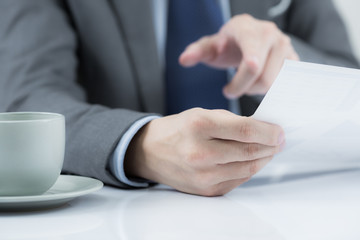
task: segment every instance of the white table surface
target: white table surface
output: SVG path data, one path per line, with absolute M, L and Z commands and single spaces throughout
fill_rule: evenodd
M 165 186 L 142 190 L 121 190 L 109 187 L 105 187 L 100 191 L 78 198 L 59 208 L 44 211 L 15 213 L 0 213 L 0 239 L 27 239 L 48 240 L 85 239 L 128 240 L 177 239 L 181 240 L 194 239 L 218 240 L 237 239 L 255 240 L 264 239 L 270 240 L 277 239 L 317 239 L 331 239 L 360 240 L 360 161 L 328 163 L 324 161 L 295 163 L 291 162 L 283 163 L 273 162 L 257 175 L 252 180 L 222 197 L 208 198 L 179 193 Z

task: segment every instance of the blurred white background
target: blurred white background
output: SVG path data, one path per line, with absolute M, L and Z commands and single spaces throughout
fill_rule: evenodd
M 335 4 L 337 5 L 340 12 L 344 20 L 347 25 L 347 28 L 349 32 L 352 44 L 356 53 L 358 59 L 360 59 L 360 1 L 358 0 L 334 0 Z M 318 0 L 313 0 L 316 1 Z

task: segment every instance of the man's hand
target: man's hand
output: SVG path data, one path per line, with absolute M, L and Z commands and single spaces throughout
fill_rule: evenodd
M 237 68 L 237 72 L 232 80 L 223 90 L 225 96 L 230 99 L 237 98 L 245 94 L 263 94 L 267 92 L 275 79 L 283 63 L 284 59 L 299 60 L 299 57 L 293 48 L 289 37 L 279 30 L 273 22 L 258 20 L 246 14 L 233 17 L 230 21 L 226 23 L 218 33 L 211 36 L 204 37 L 188 46 L 179 58 L 179 62 L 186 67 L 190 67 L 195 65 L 201 63 L 217 68 L 226 68 L 233 67 Z
M 142 129 L 133 140 L 128 150 L 125 162 L 125 170 L 128 176 L 141 177 L 171 186 L 177 190 L 193 194 L 208 196 L 222 195 L 245 182 L 271 160 L 273 156 L 281 150 L 284 143 L 284 134 L 282 129 L 278 126 L 258 121 L 251 118 L 241 117 L 224 110 L 207 110 L 196 108 L 174 115 L 153 120 Z

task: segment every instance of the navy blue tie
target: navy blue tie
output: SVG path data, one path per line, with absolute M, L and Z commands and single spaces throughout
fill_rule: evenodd
M 217 32 L 223 23 L 223 18 L 218 4 L 216 0 L 170 0 L 169 3 L 166 54 L 166 86 L 167 114 L 175 114 L 193 107 L 200 107 L 208 109 L 228 109 L 228 102 L 222 94 L 222 88 L 227 82 L 227 74 L 225 70 L 216 70 L 201 64 L 191 68 L 185 68 L 179 65 L 178 58 L 187 45 L 197 40 L 203 36 L 212 34 Z

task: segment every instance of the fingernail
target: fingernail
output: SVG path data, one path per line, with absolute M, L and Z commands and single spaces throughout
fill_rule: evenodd
M 282 144 L 284 142 L 285 138 L 285 136 L 283 132 L 279 135 L 278 140 L 278 144 Z

